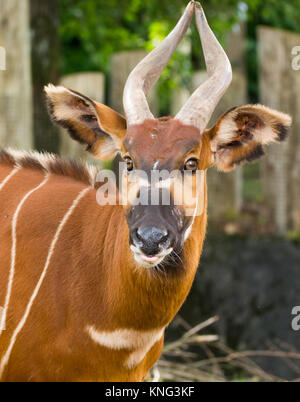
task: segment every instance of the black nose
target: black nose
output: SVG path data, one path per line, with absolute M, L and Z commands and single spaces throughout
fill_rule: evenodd
M 170 243 L 168 237 L 168 232 L 164 230 L 159 229 L 155 227 L 143 227 L 145 228 L 140 228 L 134 232 L 133 237 L 135 245 L 139 247 L 144 254 L 149 256 L 158 254 L 163 248 L 167 248 Z

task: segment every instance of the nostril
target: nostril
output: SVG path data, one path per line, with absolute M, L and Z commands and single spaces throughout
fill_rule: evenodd
M 164 236 L 159 243 L 159 246 L 163 249 L 169 249 L 167 248 L 171 247 L 173 241 L 173 237 L 172 237 L 171 233 L 166 233 L 168 234 Z
M 139 240 L 143 240 L 144 234 L 145 234 L 145 230 L 140 228 L 138 228 L 136 232 L 136 235 Z
M 138 235 L 138 230 L 133 230 L 131 234 L 131 238 L 134 244 L 135 245 L 139 247 L 141 247 L 143 244 L 143 240 L 139 234 Z
M 162 243 L 166 242 L 168 240 L 169 236 L 169 234 L 167 233 L 163 235 L 159 242 Z
M 142 237 L 139 231 L 139 229 L 135 231 L 135 236 L 138 240 L 142 240 Z

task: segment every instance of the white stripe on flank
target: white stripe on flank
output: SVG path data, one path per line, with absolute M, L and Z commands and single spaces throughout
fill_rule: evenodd
M 20 169 L 20 167 L 15 167 L 10 173 L 3 181 L 0 185 L 0 192 L 3 188 L 7 183 Z
M 47 272 L 53 254 L 58 240 L 64 226 L 67 222 L 79 202 L 92 187 L 88 187 L 81 191 L 77 197 L 72 204 L 59 225 L 51 243 L 46 261 L 41 275 L 38 282 L 28 303 L 24 314 L 16 328 L 11 338 L 10 343 L 1 361 L 0 366 L 0 379 L 9 360 L 13 347 L 20 332 L 23 328 L 26 322 L 31 310 L 34 301 L 37 296 L 39 291 Z
M 0 336 L 6 325 L 6 320 L 7 312 L 10 300 L 13 282 L 15 271 L 16 247 L 17 238 L 16 234 L 17 220 L 22 207 L 26 201 L 32 194 L 45 185 L 48 180 L 49 175 L 46 175 L 43 181 L 37 186 L 28 192 L 23 198 L 19 204 L 13 216 L 12 223 L 12 240 L 11 259 L 11 263 L 10 268 L 8 285 L 6 295 L 5 302 L 1 318 L 0 327 Z

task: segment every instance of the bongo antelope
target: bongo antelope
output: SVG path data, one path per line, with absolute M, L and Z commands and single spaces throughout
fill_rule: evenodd
M 289 116 L 260 105 L 239 106 L 223 114 L 213 128 L 205 128 L 218 102 L 230 84 L 232 76 L 230 62 L 208 25 L 200 3 L 191 1 L 174 29 L 160 45 L 135 67 L 128 79 L 124 92 L 125 117 L 71 89 L 49 85 L 46 90 L 52 120 L 67 129 L 71 137 L 83 144 L 95 158 L 106 159 L 121 153 L 127 166 L 123 179 L 129 186 L 128 196 L 124 204 L 100 206 L 96 200 L 95 168 L 74 162 L 66 162 L 53 155 L 2 150 L 0 157 L 0 301 L 1 310 L 0 333 L 0 378 L 4 381 L 142 381 L 161 354 L 165 330 L 183 303 L 191 287 L 199 261 L 206 229 L 206 209 L 207 205 L 206 170 L 214 164 L 222 171 L 229 171 L 242 164 L 262 156 L 265 143 L 284 141 L 291 123 Z M 145 97 L 159 77 L 189 26 L 194 12 L 203 48 L 209 79 L 195 91 L 176 117 L 153 118 Z M 134 205 L 143 184 L 150 196 L 153 189 L 150 183 L 130 183 L 130 176 L 137 168 L 148 173 L 157 170 L 188 172 L 188 186 L 196 190 L 197 197 L 192 206 L 185 203 L 178 205 L 174 202 L 175 183 L 162 185 L 171 197 L 170 205 Z M 202 173 L 202 185 L 197 189 L 195 183 L 197 170 Z

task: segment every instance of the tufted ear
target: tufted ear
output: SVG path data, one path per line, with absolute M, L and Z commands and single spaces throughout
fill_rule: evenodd
M 215 156 L 215 162 L 219 170 L 224 171 L 229 171 L 234 169 L 237 165 L 241 165 L 246 162 L 250 162 L 264 155 L 264 151 L 263 146 L 271 142 L 282 142 L 287 136 L 292 122 L 291 117 L 285 114 L 257 104 L 258 105 L 249 105 L 233 108 L 220 117 L 218 121 L 214 127 L 208 131 L 211 149 Z
M 119 114 L 105 105 L 98 103 L 75 91 L 61 86 L 54 86 L 50 83 L 45 89 L 47 100 L 49 113 L 53 122 L 68 130 L 71 137 L 80 143 L 86 145 L 86 150 L 92 154 L 95 158 L 104 159 L 110 159 L 114 157 L 118 151 L 120 151 L 122 142 L 126 132 L 126 119 Z

